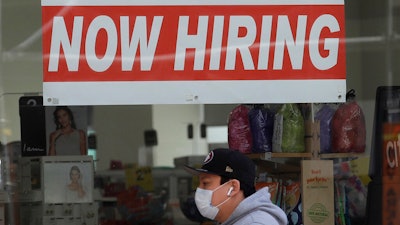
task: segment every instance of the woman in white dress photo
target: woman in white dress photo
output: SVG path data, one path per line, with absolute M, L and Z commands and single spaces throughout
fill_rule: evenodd
M 87 200 L 87 192 L 86 188 L 82 184 L 82 175 L 80 170 L 79 167 L 75 165 L 71 167 L 69 174 L 70 179 L 70 183 L 67 184 L 65 189 L 66 197 L 66 201 L 69 202 L 82 202 Z

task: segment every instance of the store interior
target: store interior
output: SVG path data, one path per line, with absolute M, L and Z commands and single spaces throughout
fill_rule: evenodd
M 95 142 L 92 146 L 93 164 L 93 186 L 103 185 L 104 179 L 112 180 L 116 189 L 119 182 L 125 179 L 125 169 L 133 165 L 153 168 L 154 187 L 158 192 L 167 191 L 172 214 L 175 216 L 175 224 L 200 224 L 186 219 L 179 207 L 179 195 L 190 195 L 193 178 L 179 169 L 176 164 L 180 159 L 201 161 L 212 147 L 227 147 L 227 123 L 229 114 L 238 104 L 175 104 L 139 105 L 94 105 L 80 106 L 85 112 L 85 128 L 89 136 L 95 137 Z M 356 99 L 365 114 L 366 136 L 366 145 L 365 152 L 356 156 L 358 158 L 369 158 L 371 153 L 374 130 L 376 89 L 380 86 L 400 86 L 400 65 L 396 60 L 400 55 L 400 0 L 371 1 L 354 0 L 345 2 L 346 34 L 346 83 L 348 91 L 353 88 L 356 92 Z M 0 141 L 3 146 L 21 141 L 21 124 L 19 101 L 21 97 L 42 96 L 42 31 L 41 8 L 40 2 L 24 0 L 0 0 Z M 111 199 L 104 198 L 101 204 L 111 207 L 96 215 L 96 217 L 119 217 L 110 208 L 115 208 L 116 197 Z M 156 144 L 146 144 L 145 132 L 151 130 L 156 131 Z M 30 206 L 18 208 L 19 213 L 34 214 L 29 210 Z M 19 219 L 13 219 L 9 216 L 10 224 L 18 224 Z M 94 188 L 92 202 L 96 202 L 97 190 Z M 214 133 L 222 134 L 222 138 L 213 139 Z M 37 160 L 29 161 L 37 170 Z M 207 135 L 201 135 L 205 126 Z M 40 166 L 48 161 L 39 161 Z M 37 208 L 43 212 L 48 209 Z M 15 212 L 9 208 L 7 212 Z

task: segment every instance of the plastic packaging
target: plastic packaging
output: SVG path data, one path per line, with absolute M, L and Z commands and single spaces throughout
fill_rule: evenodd
M 366 131 L 365 118 L 363 112 L 361 108 L 355 100 L 355 95 L 354 90 L 350 90 L 346 96 L 347 102 L 339 106 L 334 115 L 332 119 L 332 151 L 336 153 L 347 153 L 351 152 L 358 153 L 362 153 L 365 151 L 366 143 Z
M 229 116 L 228 123 L 228 142 L 229 148 L 239 151 L 243 153 L 252 153 L 252 137 L 249 118 L 249 107 L 244 105 L 237 105 L 231 112 Z
M 280 128 L 278 124 L 273 128 L 276 129 L 281 129 L 282 137 L 280 138 L 281 142 L 281 152 L 305 152 L 305 145 L 304 136 L 305 134 L 304 119 L 301 112 L 296 104 L 284 104 L 280 110 L 277 113 L 275 117 L 277 118 L 281 117 L 282 127 Z M 274 130 L 274 135 L 276 134 Z
M 252 152 L 257 153 L 268 152 L 272 152 L 272 138 L 273 134 L 274 116 L 272 112 L 268 109 L 262 106 L 257 105 L 252 108 L 249 112 L 249 117 L 252 136 L 253 142 Z
M 328 104 L 324 104 L 317 112 L 314 117 L 314 119 L 320 121 L 320 152 L 323 153 L 330 153 L 332 152 L 331 147 L 331 124 L 332 118 L 335 112 L 335 109 Z

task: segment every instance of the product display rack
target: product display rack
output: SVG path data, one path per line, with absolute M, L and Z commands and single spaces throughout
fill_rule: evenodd
M 309 158 L 309 159 L 313 158 L 313 154 L 311 152 L 297 153 L 281 153 L 267 152 L 265 153 L 256 153 L 248 154 L 248 157 L 252 159 L 269 160 L 275 159 L 278 158 Z M 359 157 L 364 155 L 364 153 L 320 153 L 317 158 L 320 159 L 327 159 L 344 158 L 348 158 Z
M 192 175 L 188 173 L 182 168 L 162 167 L 151 167 L 151 175 L 152 178 L 150 184 L 152 190 L 143 190 L 147 193 L 157 198 L 159 196 L 163 197 L 164 212 L 161 219 L 166 223 L 171 222 L 176 225 L 193 225 L 197 223 L 191 221 L 186 218 L 181 211 L 180 206 L 180 198 L 190 196 L 192 189 Z M 131 173 L 122 168 L 120 169 L 97 171 L 96 170 L 95 177 L 98 182 L 95 186 L 94 199 L 99 205 L 99 219 L 100 223 L 122 223 L 127 222 L 126 215 L 122 215 L 118 196 L 130 189 L 128 184 L 132 181 L 128 174 Z M 141 221 L 136 224 L 147 224 L 152 222 L 145 222 Z M 131 187 L 137 186 L 141 188 L 145 188 L 139 184 L 135 184 Z
M 24 157 L 20 158 L 19 166 L 19 186 L 17 203 L 20 216 L 18 224 L 43 225 L 56 225 L 60 224 L 81 225 L 98 225 L 98 204 L 92 200 L 93 168 L 93 161 L 91 156 L 44 156 L 42 157 Z M 84 183 L 87 184 L 87 192 L 88 198 L 81 201 L 65 199 L 64 185 L 68 182 L 67 178 L 69 177 L 70 169 L 71 165 L 79 165 L 82 177 L 84 175 Z M 62 178 L 57 180 L 56 177 Z
M 311 136 L 308 143 L 307 141 L 305 152 L 298 153 L 284 152 L 275 152 L 255 153 L 247 154 L 247 156 L 255 162 L 257 166 L 258 173 L 265 172 L 268 174 L 287 179 L 296 179 L 300 180 L 303 176 L 302 165 L 302 160 L 328 160 L 330 161 L 336 159 L 340 160 L 345 159 L 353 159 L 366 155 L 363 153 L 320 153 L 320 138 L 319 121 L 310 121 L 306 122 L 308 127 L 311 128 Z M 333 203 L 336 200 L 328 195 L 323 198 L 331 198 L 325 200 Z M 303 225 L 313 225 L 318 223 L 308 223 L 304 222 Z M 303 219 L 305 216 L 303 208 Z M 329 187 L 333 190 L 333 186 Z

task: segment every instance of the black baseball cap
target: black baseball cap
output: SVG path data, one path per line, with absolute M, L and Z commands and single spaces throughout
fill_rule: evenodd
M 185 170 L 194 175 L 199 175 L 200 173 L 204 173 L 213 174 L 230 179 L 236 179 L 240 181 L 242 189 L 244 190 L 246 196 L 250 195 L 255 192 L 256 167 L 252 160 L 239 151 L 230 149 L 223 148 L 219 148 L 211 151 L 206 157 L 201 167 L 202 168 L 196 168 L 186 165 L 184 166 Z

